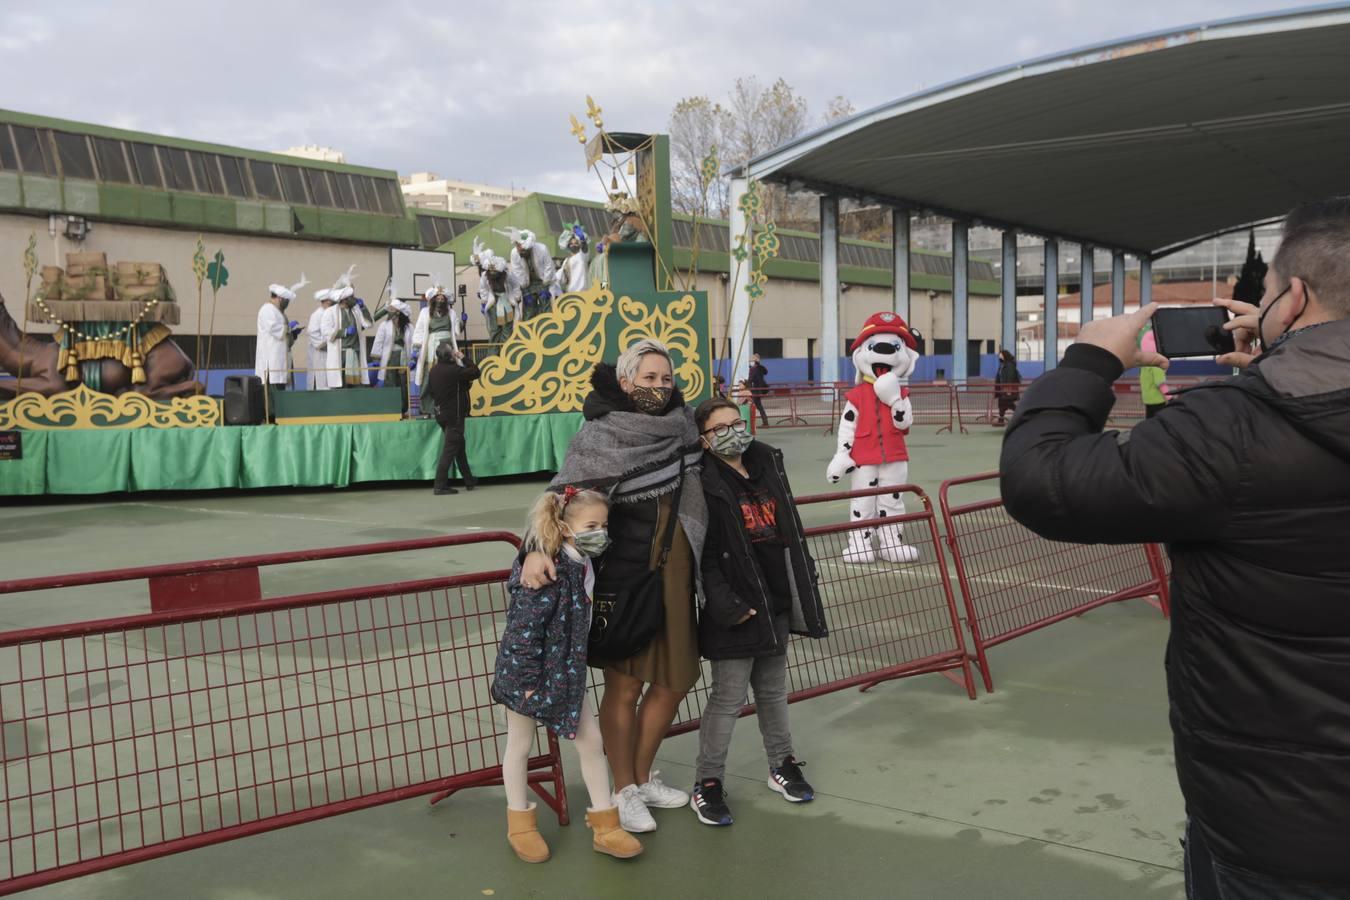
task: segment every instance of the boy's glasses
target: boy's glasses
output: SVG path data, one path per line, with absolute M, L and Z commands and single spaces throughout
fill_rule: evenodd
M 742 420 L 729 424 L 719 425 L 703 431 L 703 435 L 711 434 L 719 438 L 724 437 L 732 432 L 743 433 L 747 430 L 747 424 Z

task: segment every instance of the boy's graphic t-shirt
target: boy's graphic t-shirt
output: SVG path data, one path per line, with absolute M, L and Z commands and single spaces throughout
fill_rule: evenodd
M 752 548 L 766 587 L 772 598 L 774 614 L 788 612 L 791 607 L 791 589 L 785 558 L 785 546 L 777 520 L 778 512 L 776 499 L 766 485 L 762 472 L 747 465 L 748 479 L 728 465 L 722 464 L 724 478 L 737 498 L 741 511 L 742 523 Z

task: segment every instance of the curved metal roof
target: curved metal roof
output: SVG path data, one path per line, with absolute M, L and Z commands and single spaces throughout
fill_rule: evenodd
M 749 177 L 931 211 L 959 218 L 1152 255 L 1200 236 L 1283 214 L 1298 201 L 1350 191 L 1350 3 L 1338 3 L 1183 27 L 1048 56 L 942 85 L 855 115 L 755 158 L 742 169 Z

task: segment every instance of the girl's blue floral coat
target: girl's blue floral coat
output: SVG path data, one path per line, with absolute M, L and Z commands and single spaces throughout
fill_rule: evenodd
M 574 739 L 578 729 L 582 703 L 587 686 L 587 654 L 591 603 L 584 586 L 585 565 L 563 552 L 554 559 L 558 579 L 538 590 L 529 590 L 520 584 L 521 557 L 515 562 L 507 585 L 511 600 L 498 652 L 491 695 L 495 701 L 520 714 L 532 717 L 560 736 Z M 527 700 L 525 693 L 535 691 Z

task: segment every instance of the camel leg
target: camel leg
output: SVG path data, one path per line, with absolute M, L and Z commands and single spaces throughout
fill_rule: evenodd
M 205 393 L 204 387 L 196 381 L 184 381 L 175 383 L 156 386 L 151 390 L 149 385 L 143 393 L 155 400 L 163 402 L 173 398 L 197 396 Z

